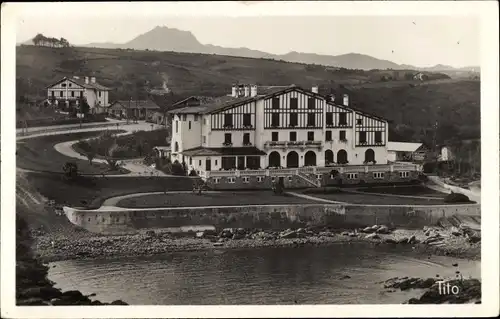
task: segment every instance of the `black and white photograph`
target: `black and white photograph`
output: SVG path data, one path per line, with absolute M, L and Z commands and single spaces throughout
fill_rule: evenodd
M 499 223 L 498 2 L 439 2 L 435 4 L 408 2 L 291 2 L 229 2 L 31 3 L 2 5 L 2 283 L 2 318 L 143 317 L 149 306 L 183 306 L 184 312 L 164 309 L 147 317 L 217 317 L 280 316 L 280 309 L 287 309 L 286 316 L 353 316 L 333 309 L 320 315 L 318 305 L 350 305 L 366 316 L 380 316 L 359 306 L 376 306 L 381 316 L 428 316 L 499 315 Z M 274 306 L 255 313 L 244 306 Z M 234 306 L 231 311 L 209 306 Z M 492 36 L 483 34 L 489 25 Z

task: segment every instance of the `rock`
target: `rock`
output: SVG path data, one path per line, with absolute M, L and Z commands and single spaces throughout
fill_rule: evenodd
M 351 276 L 347 275 L 345 275 L 340 278 L 338 278 L 342 280 L 347 279 L 351 279 Z
M 369 239 L 380 239 L 380 236 L 378 234 L 374 233 L 368 235 L 364 238 Z
M 223 246 L 223 243 L 221 242 L 217 242 L 213 243 L 213 246 L 220 247 L 218 246 Z
M 232 238 L 233 234 L 233 232 L 231 228 L 225 228 L 227 229 L 223 229 L 221 233 L 220 232 L 219 237 L 224 238 Z
M 103 303 L 98 300 L 93 300 L 95 301 L 91 301 L 91 305 L 103 305 Z
M 306 232 L 305 229 L 301 228 L 299 228 L 299 230 L 298 228 L 296 232 L 299 233 L 305 233 Z
M 121 300 L 116 300 L 112 302 L 111 301 L 111 305 L 128 305 L 127 303 Z
M 480 241 L 481 241 L 481 235 L 477 232 L 473 232 L 473 233 L 468 235 L 468 241 L 471 243 L 476 243 Z
M 430 236 L 430 231 L 429 230 L 425 232 L 425 236 Z
M 145 235 L 148 237 L 154 237 L 156 235 L 155 231 L 151 230 L 149 230 L 145 232 Z
M 293 231 L 286 231 L 280 234 L 280 238 L 286 238 L 284 239 L 291 238 L 295 238 L 297 237 L 297 233 Z
M 47 305 L 47 302 L 41 298 L 36 298 L 32 297 L 34 298 L 22 299 L 17 301 L 16 304 L 19 306 L 27 306 L 34 305 L 32 306 L 39 305 Z
M 407 237 L 403 237 L 398 240 L 397 241 L 398 244 L 408 244 L 408 239 Z
M 399 242 L 395 240 L 396 239 L 390 238 L 385 238 L 384 241 L 384 243 L 391 244 L 396 244 Z
M 204 238 L 205 236 L 205 232 L 203 231 L 198 232 L 196 234 L 196 238 Z
M 408 239 L 407 243 L 410 244 L 414 244 L 418 242 L 418 240 L 417 240 L 415 235 L 413 235 L 409 238 Z
M 458 263 L 453 263 L 455 264 L 451 264 L 453 265 L 451 266 L 458 267 Z
M 80 291 L 76 290 L 70 290 L 65 292 L 63 292 L 61 298 L 63 299 L 67 299 L 80 300 L 86 298 Z
M 390 231 L 388 227 L 383 225 L 379 227 L 376 231 L 377 233 L 382 234 L 386 234 L 390 233 Z
M 358 237 L 358 234 L 356 233 L 349 233 L 349 235 L 348 233 L 349 237 Z
M 233 240 L 237 240 L 242 239 L 246 236 L 243 234 L 237 233 L 233 235 L 232 238 Z
M 365 228 L 360 231 L 366 233 L 371 233 L 375 231 L 371 228 L 373 227 L 365 227 Z
M 348 232 L 342 232 L 341 235 L 345 236 L 349 236 L 350 233 Z
M 24 299 L 35 298 L 41 298 L 44 300 L 50 300 L 54 298 L 59 298 L 62 296 L 62 292 L 60 290 L 53 287 L 47 286 L 43 286 L 45 287 L 34 287 L 25 289 L 20 292 L 18 298 Z

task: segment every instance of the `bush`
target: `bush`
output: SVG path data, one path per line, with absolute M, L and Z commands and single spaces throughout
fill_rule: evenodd
M 460 193 L 455 193 L 451 192 L 453 193 L 447 195 L 444 200 L 447 203 L 469 203 L 471 202 L 469 198 L 465 195 Z
M 184 169 L 183 165 L 176 161 L 171 166 L 171 174 L 174 175 L 181 176 L 185 176 L 186 174 L 185 170 Z
M 193 169 L 192 169 L 189 174 L 189 176 L 198 176 L 197 172 Z
M 78 174 L 78 167 L 76 163 L 74 162 L 66 162 L 63 167 L 64 175 L 67 179 L 73 179 L 77 178 Z

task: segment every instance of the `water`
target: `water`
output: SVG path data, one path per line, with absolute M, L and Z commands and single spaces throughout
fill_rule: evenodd
M 452 278 L 458 269 L 465 278 L 480 278 L 480 262 L 457 260 L 446 257 L 428 257 L 395 247 L 376 247 L 363 244 L 350 244 L 325 247 L 279 248 L 229 250 L 217 250 L 177 253 L 151 257 L 64 261 L 52 263 L 48 277 L 57 283 L 56 287 L 66 290 L 77 289 L 86 294 L 97 293 L 96 299 L 105 302 L 121 299 L 133 305 L 193 305 L 238 304 L 380 304 L 400 303 L 422 294 L 421 290 L 386 292 L 379 282 L 397 276 L 404 276 L 428 278 L 437 276 Z M 460 266 L 452 267 L 457 261 Z M 343 278 L 346 274 L 352 278 Z

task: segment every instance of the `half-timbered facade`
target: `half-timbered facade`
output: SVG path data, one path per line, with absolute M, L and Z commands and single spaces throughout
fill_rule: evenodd
M 388 122 L 382 118 L 353 109 L 348 104 L 348 98 L 344 96 L 344 104 L 339 104 L 328 98 L 318 94 L 317 87 L 307 90 L 294 86 L 257 88 L 256 86 L 246 87 L 233 87 L 231 95 L 216 99 L 210 104 L 185 107 L 170 111 L 173 117 L 172 128 L 172 149 L 171 160 L 185 163 L 189 168 L 197 171 L 242 170 L 276 168 L 331 167 L 342 165 L 364 165 L 387 164 Z
M 98 113 L 104 112 L 109 105 L 109 93 L 110 89 L 96 82 L 96 77 L 87 77 L 81 78 L 75 75 L 72 79 L 66 77 L 47 87 L 47 97 L 50 102 L 57 105 L 78 106 L 82 98 L 86 100 L 90 108 L 91 112 Z

